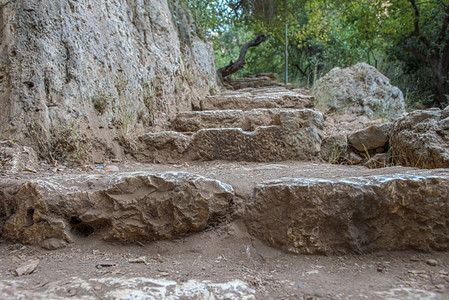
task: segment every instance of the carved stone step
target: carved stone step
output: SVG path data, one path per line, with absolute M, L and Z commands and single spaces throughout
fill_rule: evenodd
M 295 114 L 302 114 L 302 110 L 296 109 L 273 108 L 271 109 L 255 109 L 247 111 L 237 110 L 224 110 L 202 111 L 191 111 L 178 113 L 172 124 L 173 129 L 179 132 L 195 132 L 201 129 L 216 128 L 240 128 L 246 131 L 254 131 L 257 127 L 261 126 L 280 125 L 279 120 L 279 113 L 288 112 Z
M 225 110 L 232 109 L 249 110 L 257 108 L 314 108 L 314 98 L 312 96 L 283 88 L 266 88 L 264 89 L 249 89 L 241 90 L 238 92 L 226 92 L 220 95 L 212 96 L 207 97 L 201 101 L 201 110 Z
M 149 133 L 138 137 L 132 154 L 139 162 L 160 163 L 173 163 L 190 160 L 212 160 L 217 159 L 233 161 L 270 161 L 293 160 L 310 160 L 317 159 L 320 151 L 324 121 L 321 113 L 309 109 L 297 110 L 279 109 L 281 110 L 258 110 L 247 113 L 255 123 L 262 122 L 268 118 L 270 123 L 277 124 L 269 126 L 259 126 L 253 131 L 245 131 L 240 128 L 220 128 L 202 129 L 191 135 L 170 131 L 155 133 Z
M 448 207 L 449 195 L 449 172 L 442 170 L 431 175 L 402 174 L 336 179 L 290 178 L 271 181 L 257 185 L 247 208 L 246 222 L 252 234 L 272 246 L 292 253 L 311 254 L 327 254 L 365 253 L 377 250 L 398 250 L 413 249 L 425 251 L 440 250 L 449 250 L 449 211 Z
M 112 241 L 134 242 L 139 240 L 144 241 L 173 238 L 187 233 L 204 230 L 207 226 L 228 214 L 231 207 L 234 194 L 232 186 L 216 180 L 189 173 L 179 172 L 152 173 L 146 172 L 127 173 L 54 176 L 28 180 L 0 180 L 0 229 L 4 238 L 22 243 L 42 246 L 51 249 L 63 247 L 79 238 L 95 234 L 96 238 Z

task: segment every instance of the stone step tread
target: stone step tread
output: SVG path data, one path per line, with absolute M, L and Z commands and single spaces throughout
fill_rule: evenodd
M 202 100 L 200 105 L 202 110 L 216 110 L 237 109 L 248 110 L 256 108 L 314 108 L 314 97 L 308 94 L 306 94 L 308 90 L 288 90 L 284 88 L 275 88 L 253 89 L 252 88 L 237 91 L 226 91 L 219 95 L 209 96 Z
M 286 112 L 301 114 L 303 109 L 273 108 L 259 108 L 245 111 L 243 110 L 220 110 L 198 111 L 187 111 L 178 113 L 172 123 L 172 127 L 175 131 L 182 132 L 195 132 L 201 129 L 210 128 L 241 128 L 246 131 L 254 131 L 257 127 L 262 126 L 279 125 L 279 113 Z
M 246 131 L 239 127 L 232 128 L 228 125 L 224 128 L 211 128 L 201 129 L 192 134 L 185 134 L 174 131 L 169 131 L 153 133 L 148 133 L 138 137 L 132 152 L 133 157 L 141 162 L 152 163 L 156 162 L 163 163 L 173 163 L 198 159 L 205 160 L 224 159 L 222 160 L 258 161 L 305 160 L 317 160 L 319 155 L 324 124 L 324 120 L 322 114 L 316 111 L 308 109 L 296 110 L 264 110 L 245 113 L 253 116 L 252 123 L 259 125 L 266 122 L 267 126 L 257 126 L 254 131 Z M 194 128 L 190 127 L 187 129 L 198 129 L 201 125 Z
M 208 223 L 233 211 L 248 227 L 251 234 L 272 246 L 294 253 L 323 254 L 365 253 L 377 250 L 390 250 L 419 249 L 424 251 L 449 249 L 447 221 L 449 212 L 446 208 L 449 197 L 449 169 L 421 170 L 399 167 L 372 170 L 361 167 L 338 166 L 287 161 L 273 164 L 225 162 L 216 161 L 174 165 L 140 165 L 124 164 L 117 166 L 121 171 L 109 172 L 102 170 L 53 173 L 50 167 L 41 174 L 22 174 L 0 177 L 1 207 L 11 207 L 2 213 L 3 235 L 14 241 L 47 247 L 63 247 L 84 235 L 91 235 L 112 241 L 134 242 L 140 240 L 152 240 L 172 238 L 178 235 L 205 229 Z M 182 210 L 183 214 L 176 214 L 176 209 Z M 153 213 L 159 214 L 155 219 Z

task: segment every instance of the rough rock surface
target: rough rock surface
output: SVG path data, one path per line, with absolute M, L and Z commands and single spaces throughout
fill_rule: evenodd
M 163 131 L 165 132 L 149 133 L 139 136 L 137 140 L 134 144 L 134 148 L 132 152 L 133 157 L 140 162 L 153 163 L 171 163 L 179 161 L 187 157 L 187 150 L 189 149 L 191 142 L 191 137 L 184 134 L 172 131 Z
M 391 133 L 391 153 L 395 163 L 403 165 L 424 168 L 449 168 L 449 116 L 447 116 L 439 109 L 432 109 L 430 110 L 421 110 L 412 112 L 398 119 L 394 124 Z
M 77 277 L 71 278 L 69 282 L 65 280 L 55 281 L 49 284 L 43 289 L 41 288 L 30 290 L 28 285 L 18 280 L 9 282 L 4 281 L 0 281 L 0 295 L 5 299 L 51 299 L 60 300 L 69 298 L 80 299 L 90 299 L 99 298 L 93 296 L 92 290 L 103 290 L 102 297 L 108 299 L 227 299 L 231 300 L 246 299 L 255 299 L 255 291 L 246 283 L 240 280 L 233 280 L 222 282 L 212 282 L 207 280 L 201 281 L 191 279 L 180 282 L 173 280 L 158 278 L 135 277 L 131 278 L 122 276 L 120 277 L 105 277 L 85 279 Z M 72 295 L 74 290 L 77 295 Z
M 329 136 L 324 138 L 321 145 L 321 149 L 320 156 L 323 161 L 330 163 L 340 163 L 344 157 L 348 147 L 348 140 L 346 134 L 336 134 L 338 135 Z
M 389 141 L 389 136 L 392 125 L 393 124 L 389 122 L 381 125 L 374 125 L 359 131 L 355 132 L 348 136 L 348 142 L 360 152 L 367 151 L 386 146 Z
M 405 175 L 397 174 L 393 176 L 384 175 L 368 177 L 331 180 L 304 178 L 288 178 L 271 181 L 258 185 L 247 209 L 247 224 L 251 233 L 274 247 L 294 253 L 311 254 L 329 254 L 364 253 L 376 250 L 393 250 L 414 249 L 426 251 L 447 249 L 449 245 L 449 227 L 446 221 L 449 217 L 448 203 L 449 197 L 449 173 L 442 171 L 434 175 Z
M 32 172 L 36 167 L 38 163 L 37 155 L 33 148 L 18 145 L 17 143 L 10 141 L 0 141 L 0 172 L 21 172 L 25 171 Z
M 372 119 L 383 118 L 390 118 L 395 119 L 402 115 L 405 111 L 404 100 L 402 92 L 396 87 L 390 85 L 390 80 L 370 65 L 363 63 L 359 63 L 352 67 L 344 69 L 334 68 L 327 74 L 321 78 L 315 83 L 312 93 L 316 100 L 316 107 L 327 113 L 336 111 L 340 114 L 348 114 L 365 115 Z
M 233 129 L 203 129 L 194 134 L 192 142 L 192 151 L 196 152 L 198 157 L 205 160 L 224 159 L 222 160 L 262 161 L 277 161 L 293 159 L 302 160 L 310 160 L 315 158 L 320 151 L 323 125 L 323 118 L 321 113 L 311 110 L 306 109 L 304 110 L 281 110 L 277 112 L 275 119 L 275 123 L 280 125 L 264 126 L 258 126 L 254 132 L 246 132 L 239 128 Z
M 219 95 L 211 96 L 207 97 L 201 101 L 201 110 L 221 110 L 234 109 L 249 110 L 257 108 L 314 108 L 314 98 L 309 95 L 302 94 L 296 91 L 288 90 L 282 87 L 275 87 L 273 88 L 251 89 L 251 88 L 235 91 L 227 91 Z
M 241 128 L 243 125 L 243 111 L 239 110 L 223 110 L 219 111 L 190 111 L 178 113 L 174 121 L 172 121 L 172 126 L 176 131 L 183 132 L 194 132 L 206 128 Z
M 269 109 L 260 108 L 247 111 L 237 110 L 223 110 L 201 111 L 190 111 L 178 113 L 171 126 L 178 132 L 194 132 L 201 129 L 214 128 L 240 128 L 246 131 L 254 131 L 257 127 L 261 126 L 280 125 L 279 120 L 279 114 L 283 112 L 294 111 L 296 110 L 281 108 L 271 108 Z
M 363 165 L 369 168 L 383 168 L 388 166 L 390 158 L 388 153 L 377 153 L 367 161 L 367 162 Z
M 59 150 L 68 151 L 68 145 L 78 145 L 67 154 L 99 160 L 109 157 L 121 157 L 124 153 L 116 138 L 125 138 L 166 127 L 168 120 L 180 110 L 190 109 L 194 105 L 199 106 L 199 100 L 216 87 L 216 81 L 212 47 L 194 35 L 195 27 L 191 22 L 189 14 L 176 1 L 172 1 L 171 12 L 167 0 L 133 1 L 81 1 L 58 0 L 40 1 L 19 0 L 2 2 L 0 6 L 0 99 L 2 110 L 0 117 L 0 139 L 17 139 L 23 144 L 39 148 L 39 154 L 70 158 Z
M 234 79 L 228 78 L 230 79 L 225 79 L 225 83 L 229 85 L 231 88 L 235 90 L 247 88 L 257 88 L 271 86 L 281 86 L 281 84 L 275 82 L 276 78 L 276 74 L 258 74 L 258 76 L 244 78 Z
M 62 179 L 57 176 L 19 182 L 12 180 L 2 182 L 0 221 L 3 226 L 3 237 L 21 243 L 53 247 L 56 239 L 65 244 L 72 242 L 79 236 L 88 236 L 94 234 L 100 238 L 112 241 L 129 241 L 167 239 L 190 232 L 203 231 L 209 224 L 230 213 L 234 191 L 230 185 L 193 174 L 178 172 L 168 172 L 160 174 L 141 172 L 139 173 L 120 173 L 104 176 L 95 175 L 66 177 Z

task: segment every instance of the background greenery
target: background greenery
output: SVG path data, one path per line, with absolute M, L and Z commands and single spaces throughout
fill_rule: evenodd
M 237 59 L 241 46 L 262 32 L 269 36 L 268 40 L 258 47 L 250 49 L 247 55 L 245 69 L 234 75 L 238 77 L 261 72 L 271 72 L 278 73 L 278 79 L 283 80 L 284 48 L 285 23 L 288 29 L 289 71 L 289 81 L 299 85 L 311 87 L 316 80 L 334 67 L 346 67 L 361 62 L 366 62 L 376 67 L 404 92 L 407 104 L 411 108 L 420 108 L 447 105 L 447 77 L 449 66 L 449 0 L 333 0 L 200 0 L 182 0 L 190 7 L 198 25 L 197 33 L 204 38 L 212 41 L 216 54 L 217 68 L 226 65 L 231 60 Z M 444 96 L 438 96 L 435 87 L 436 83 L 442 84 L 443 79 Z

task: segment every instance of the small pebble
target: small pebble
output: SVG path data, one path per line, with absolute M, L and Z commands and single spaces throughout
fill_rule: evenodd
M 434 259 L 429 259 L 425 262 L 430 266 L 437 266 L 437 261 Z

